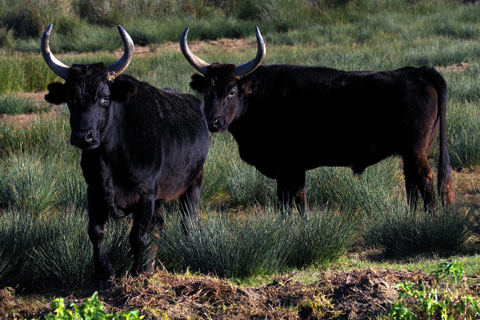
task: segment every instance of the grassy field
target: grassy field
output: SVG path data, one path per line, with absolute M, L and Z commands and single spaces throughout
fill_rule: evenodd
M 160 296 L 176 295 L 163 286 L 192 288 L 200 280 L 205 291 L 226 293 L 212 300 L 201 300 L 204 315 L 186 307 L 192 318 L 221 318 L 237 307 L 226 304 L 218 308 L 218 301 L 228 301 L 229 290 L 244 290 L 245 296 L 274 295 L 281 302 L 264 305 L 278 313 L 255 313 L 259 306 L 245 300 L 245 307 L 259 316 L 303 318 L 304 299 L 333 316 L 337 310 L 343 319 L 349 308 L 334 304 L 331 311 L 323 302 L 335 303 L 335 294 L 321 290 L 327 280 L 343 289 L 339 273 L 350 274 L 352 279 L 366 270 L 391 270 L 395 281 L 415 276 L 417 268 L 428 274 L 451 256 L 463 262 L 471 287 L 477 283 L 480 224 L 479 212 L 480 114 L 480 6 L 452 0 L 404 1 L 399 0 L 351 1 L 330 0 L 227 1 L 125 1 L 14 1 L 0 0 L 0 290 L 0 310 L 7 318 L 32 317 L 48 310 L 47 301 L 55 296 L 72 295 L 79 299 L 91 293 L 91 248 L 86 231 L 85 184 L 79 166 L 80 151 L 69 145 L 68 111 L 63 107 L 50 108 L 33 92 L 46 90 L 47 83 L 60 80 L 48 68 L 39 54 L 39 37 L 46 24 L 55 23 L 51 41 L 53 52 L 65 63 L 114 62 L 122 43 L 114 25 L 121 23 L 132 36 L 139 49 L 126 73 L 157 86 L 193 93 L 188 84 L 193 70 L 180 53 L 176 40 L 186 26 L 190 27 L 190 45 L 193 51 L 207 61 L 241 63 L 251 59 L 255 53 L 254 24 L 259 24 L 267 45 L 265 64 L 287 63 L 325 66 L 347 70 L 383 70 L 406 66 L 434 65 L 446 79 L 449 90 L 448 115 L 448 146 L 457 181 L 457 204 L 432 216 L 420 210 L 415 217 L 406 206 L 401 161 L 393 157 L 369 168 L 360 176 L 354 176 L 349 168 L 320 168 L 307 172 L 307 187 L 310 212 L 307 218 L 282 217 L 276 201 L 275 183 L 239 159 L 236 143 L 228 133 L 213 135 L 205 172 L 201 203 L 201 221 L 193 227 L 189 238 L 182 233 L 175 201 L 165 204 L 166 224 L 159 245 L 159 272 L 150 280 L 136 281 L 124 276 L 131 265 L 127 234 L 129 218 L 108 225 L 107 251 L 119 277 L 117 290 L 100 296 L 114 310 L 137 308 L 152 318 L 179 318 L 180 311 L 168 308 L 168 303 L 149 308 L 123 299 L 129 295 L 146 298 L 151 291 Z M 437 166 L 437 148 L 431 156 L 431 165 Z M 293 296 L 287 304 L 282 295 Z M 316 295 L 303 297 L 303 290 Z

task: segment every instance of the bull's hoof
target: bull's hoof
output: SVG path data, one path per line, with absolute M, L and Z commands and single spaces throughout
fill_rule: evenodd
M 110 217 L 114 219 L 119 219 L 125 217 L 126 215 L 124 211 L 120 209 L 116 208 L 110 208 L 109 213 Z
M 146 266 L 143 266 L 140 268 L 139 269 L 133 268 L 130 270 L 130 275 L 133 277 L 137 277 L 141 275 L 145 275 L 148 276 L 152 275 L 154 270 L 154 266 L 153 263 Z
M 108 290 L 109 289 L 113 288 L 114 284 L 114 282 L 113 278 L 108 278 L 110 279 L 96 280 L 95 287 L 100 291 Z

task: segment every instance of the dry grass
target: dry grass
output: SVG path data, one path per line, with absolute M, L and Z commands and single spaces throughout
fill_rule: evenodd
M 454 171 L 454 177 L 456 181 L 456 190 L 458 199 L 461 199 L 462 201 L 476 205 L 480 205 L 480 166 L 475 166 L 471 168 L 465 168 L 460 171 Z

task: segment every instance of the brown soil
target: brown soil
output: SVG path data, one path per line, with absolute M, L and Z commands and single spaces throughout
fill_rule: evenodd
M 219 49 L 223 51 L 229 52 L 233 52 L 237 51 L 241 49 L 252 48 L 254 51 L 256 48 L 256 42 L 248 41 L 244 39 L 234 39 L 222 38 L 222 39 L 203 41 L 189 41 L 188 44 L 190 50 L 196 54 L 203 51 L 214 49 Z M 175 50 L 180 51 L 179 42 L 165 42 L 160 45 L 144 46 L 135 46 L 135 56 L 142 55 L 146 55 L 164 51 L 167 50 Z M 123 48 L 120 48 L 114 52 L 115 56 L 121 57 L 123 53 Z
M 321 280 L 310 285 L 304 285 L 294 280 L 289 276 L 279 276 L 270 284 L 257 288 L 243 288 L 226 281 L 208 277 L 177 275 L 158 270 L 151 278 L 121 278 L 115 288 L 101 293 L 100 298 L 109 311 L 118 311 L 137 309 L 149 319 L 322 319 L 367 319 L 386 311 L 387 306 L 399 296 L 394 286 L 399 282 L 407 280 L 416 282 L 420 279 L 429 283 L 433 278 L 420 271 L 368 270 L 355 270 L 347 272 L 329 273 L 324 274 Z M 0 293 L 0 311 L 9 319 L 44 315 L 49 310 L 46 304 L 39 306 L 36 310 L 17 299 L 11 290 L 3 289 Z M 66 299 L 66 305 L 73 303 L 81 304 L 81 299 L 70 297 Z M 16 310 L 14 315 L 11 310 Z
M 463 71 L 468 67 L 468 63 L 466 62 L 461 62 L 453 65 L 442 67 L 435 67 L 440 71 L 444 71 L 448 70 L 449 71 Z

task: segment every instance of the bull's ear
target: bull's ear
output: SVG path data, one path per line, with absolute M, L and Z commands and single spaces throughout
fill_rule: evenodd
M 128 101 L 129 97 L 134 94 L 136 93 L 136 86 L 133 82 L 126 80 L 121 79 L 123 80 L 115 80 L 109 85 L 110 91 L 110 97 L 112 101 L 123 102 L 124 102 Z
M 257 89 L 258 83 L 252 79 L 242 79 L 240 86 L 242 91 L 245 96 L 247 96 L 257 91 Z
M 48 91 L 49 91 L 47 95 L 45 95 L 45 100 L 50 103 L 55 104 L 59 104 L 66 103 L 67 99 L 66 98 L 66 92 L 64 84 L 57 82 L 53 82 L 55 83 L 50 83 L 47 87 Z
M 194 74 L 193 76 L 192 74 L 192 80 L 190 83 L 190 87 L 194 90 L 200 93 L 203 93 L 204 85 L 205 78 L 202 76 L 198 74 Z

